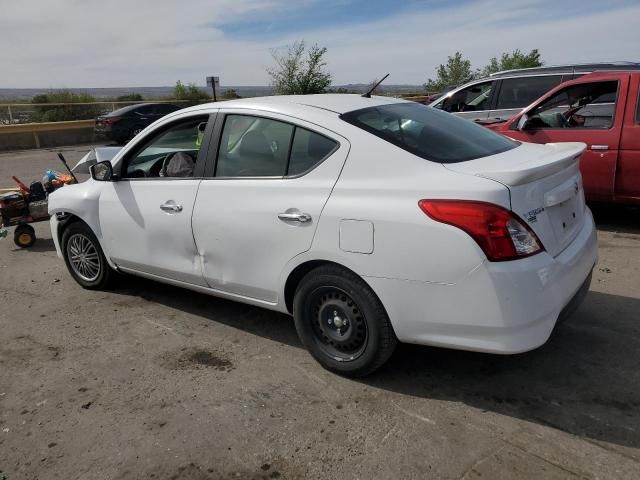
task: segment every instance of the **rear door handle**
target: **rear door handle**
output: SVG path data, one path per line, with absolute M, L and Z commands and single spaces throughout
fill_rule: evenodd
M 295 212 L 286 212 L 284 213 L 280 213 L 278 216 L 279 219 L 285 221 L 290 221 L 294 222 L 305 223 L 311 221 L 312 219 L 311 215 L 305 213 Z
M 598 151 L 608 150 L 609 148 L 609 146 L 607 145 L 591 145 L 591 150 L 600 150 Z
M 172 200 L 170 200 L 160 205 L 160 209 L 166 212 L 171 213 L 180 213 L 183 209 L 183 207 Z

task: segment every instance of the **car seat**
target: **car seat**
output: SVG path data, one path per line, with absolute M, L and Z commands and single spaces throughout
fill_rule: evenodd
M 239 159 L 236 172 L 233 174 L 241 174 L 245 176 L 264 175 L 273 175 L 277 167 L 274 163 L 275 158 L 268 140 L 262 131 L 250 131 L 243 136 L 241 142 L 238 147 L 238 155 Z

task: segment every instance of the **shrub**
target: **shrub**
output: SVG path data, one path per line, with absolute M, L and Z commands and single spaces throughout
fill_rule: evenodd
M 79 94 L 71 92 L 67 90 L 53 91 L 46 94 L 37 95 L 32 98 L 32 103 L 37 104 L 69 104 L 67 105 L 40 105 L 35 108 L 33 119 L 34 122 L 52 122 L 78 120 L 82 120 L 95 118 L 99 112 L 99 108 L 94 105 L 72 105 L 79 103 L 90 103 L 96 101 L 94 97 L 88 94 L 81 93 Z

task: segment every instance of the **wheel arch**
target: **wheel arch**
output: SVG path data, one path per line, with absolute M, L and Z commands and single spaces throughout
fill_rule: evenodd
M 284 286 L 284 299 L 286 311 L 290 314 L 293 314 L 293 306 L 294 296 L 297 288 L 304 276 L 316 268 L 327 265 L 335 266 L 350 272 L 358 277 L 367 284 L 378 298 L 386 311 L 386 309 L 380 297 L 373 287 L 362 275 L 350 268 L 338 262 L 324 259 L 308 260 L 295 267 L 288 275 Z
M 96 237 L 106 259 L 108 264 L 113 268 L 117 270 L 117 266 L 113 264 L 104 246 L 101 236 L 99 236 L 93 227 L 79 215 L 75 213 L 64 211 L 59 211 L 54 214 L 58 218 L 57 226 L 57 230 L 55 233 L 58 245 L 60 246 L 60 252 L 63 249 L 62 240 L 65 229 L 69 227 L 72 224 L 77 223 L 81 223 L 87 226 L 93 233 Z

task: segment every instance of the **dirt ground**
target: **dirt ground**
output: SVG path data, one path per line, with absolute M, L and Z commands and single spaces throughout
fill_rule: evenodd
M 0 479 L 291 479 L 295 478 L 386 479 L 640 478 L 640 210 L 598 207 L 600 257 L 590 293 L 574 317 L 556 329 L 548 343 L 534 352 L 507 357 L 401 345 L 388 364 L 367 380 L 347 380 L 320 369 L 301 346 L 290 317 L 131 277 L 112 292 L 87 292 L 74 283 L 55 253 L 47 223 L 37 225 L 39 239 L 32 249 L 19 250 L 9 238 L 0 241 Z M 45 168 L 60 168 L 53 150 L 0 154 L 0 187 L 11 185 L 11 173 L 31 180 L 40 177 Z M 77 160 L 88 147 L 63 148 L 70 159 Z

